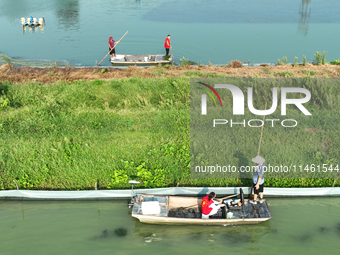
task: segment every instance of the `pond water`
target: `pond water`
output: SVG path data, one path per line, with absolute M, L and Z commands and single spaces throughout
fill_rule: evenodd
M 300 63 L 304 54 L 308 61 L 313 61 L 315 52 L 327 51 L 327 61 L 338 59 L 340 54 L 338 44 L 340 36 L 338 11 L 340 6 L 339 0 L 287 0 L 283 1 L 261 0 L 256 1 L 242 0 L 213 0 L 209 1 L 199 0 L 114 0 L 51 0 L 47 1 L 1 0 L 0 5 L 0 21 L 2 25 L 0 31 L 0 52 L 16 59 L 25 60 L 24 64 L 44 65 L 58 60 L 57 64 L 63 65 L 67 64 L 93 66 L 105 56 L 108 50 L 107 42 L 110 35 L 117 41 L 126 31 L 130 31 L 117 47 L 116 53 L 133 54 L 165 54 L 163 46 L 165 37 L 170 34 L 175 59 L 178 64 L 182 57 L 196 62 L 218 64 L 226 64 L 230 61 L 237 59 L 247 63 L 274 63 L 285 55 L 293 63 L 295 55 Z M 41 18 L 44 13 L 46 24 L 42 29 L 23 29 L 20 22 L 21 17 L 32 17 Z M 110 65 L 109 57 L 101 65 Z
M 340 247 L 340 197 L 329 197 L 325 198 L 267 198 L 273 218 L 266 222 L 256 225 L 234 226 L 169 226 L 142 224 L 136 219 L 131 217 L 131 210 L 127 208 L 127 201 L 123 200 L 90 202 L 78 201 L 63 202 L 59 201 L 0 201 L 0 220 L 1 230 L 0 235 L 1 243 L 0 254 L 59 254 L 126 254 L 228 254 L 338 254 Z M 125 231 L 126 235 L 118 236 Z

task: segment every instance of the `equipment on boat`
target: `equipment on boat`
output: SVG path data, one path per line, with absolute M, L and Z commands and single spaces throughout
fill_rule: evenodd
M 128 65 L 142 65 L 147 66 L 151 65 L 164 64 L 170 63 L 172 61 L 172 57 L 168 58 L 170 59 L 165 59 L 164 55 L 163 54 L 145 55 L 132 55 L 116 54 L 116 56 L 110 60 L 113 65 L 119 66 Z
M 255 205 L 248 203 L 248 199 L 244 199 L 243 192 L 240 188 L 240 198 L 234 201 L 227 207 L 221 207 L 216 215 L 209 216 L 209 219 L 202 219 L 201 204 L 202 198 L 198 197 L 171 196 L 159 195 L 137 194 L 131 201 L 133 205 L 132 212 L 132 217 L 138 218 L 140 222 L 153 224 L 194 225 L 225 225 L 248 224 L 257 224 L 268 220 L 272 217 L 266 201 Z M 228 204 L 226 199 L 221 202 Z M 235 203 L 235 207 L 231 205 Z

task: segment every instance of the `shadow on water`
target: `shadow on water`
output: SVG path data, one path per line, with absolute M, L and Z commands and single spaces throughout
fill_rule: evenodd
M 67 1 L 60 1 L 60 7 L 58 3 L 58 7 L 56 11 L 56 16 L 58 20 L 59 29 L 60 28 L 70 30 L 79 30 L 79 15 L 80 13 L 78 0 L 69 0 Z
M 331 230 L 329 228 L 325 227 L 319 227 L 319 229 L 318 229 L 320 233 L 327 233 Z
M 338 235 L 340 235 L 340 224 L 339 222 L 336 226 L 336 228 L 335 228 Z
M 117 228 L 113 231 L 109 231 L 108 229 L 103 230 L 101 234 L 102 235 L 96 236 L 90 240 L 96 240 L 109 238 L 118 237 L 125 237 L 127 234 L 127 229 L 123 228 Z
M 307 36 L 308 34 L 308 18 L 310 17 L 311 13 L 311 9 L 309 6 L 311 2 L 311 0 L 302 0 L 302 4 L 300 6 L 299 13 L 301 16 L 300 21 L 298 26 L 298 30 L 302 35 Z
M 251 243 L 255 242 L 261 239 L 266 234 L 271 232 L 270 226 L 267 222 L 257 225 L 251 225 L 219 226 L 203 226 L 195 225 L 191 226 L 185 225 L 181 226 L 163 225 L 157 225 L 145 224 L 135 221 L 134 236 L 140 238 L 150 238 L 167 239 L 170 235 L 178 236 L 182 236 L 187 239 L 192 240 L 204 240 L 208 239 L 210 240 L 226 242 L 231 245 L 233 244 L 246 243 L 250 242 Z

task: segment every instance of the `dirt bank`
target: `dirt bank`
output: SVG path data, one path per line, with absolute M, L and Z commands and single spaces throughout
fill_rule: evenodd
M 260 78 L 281 77 L 305 77 L 330 78 L 340 77 L 340 66 L 327 64 L 318 66 L 318 65 L 307 64 L 304 66 L 300 65 L 296 66 L 289 65 L 275 66 L 243 67 L 239 68 L 233 68 L 225 66 L 221 66 L 217 67 L 213 66 L 179 66 L 177 67 L 173 66 L 163 67 L 159 66 L 147 68 L 139 67 L 134 66 L 122 69 L 110 67 L 102 68 L 88 67 L 84 68 L 62 67 L 45 68 L 27 67 L 11 67 L 7 65 L 0 66 L 0 82 L 9 81 L 17 83 L 24 82 L 39 82 L 46 83 L 58 81 L 64 81 L 87 80 L 99 79 L 104 80 L 137 77 L 151 78 L 158 77 L 186 76 L 191 77 L 216 77 L 220 75 L 225 76 L 256 77 Z

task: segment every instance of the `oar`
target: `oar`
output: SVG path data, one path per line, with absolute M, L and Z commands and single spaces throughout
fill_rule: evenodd
M 261 143 L 263 132 L 263 130 L 264 124 L 261 128 L 261 132 L 259 144 L 258 153 L 257 155 L 259 156 L 260 152 Z M 249 198 L 250 200 L 252 197 L 252 193 L 254 185 L 253 180 L 252 181 L 252 185 Z M 267 106 L 267 101 L 265 104 L 265 111 Z M 265 114 L 263 118 L 263 124 L 265 120 Z
M 44 15 L 43 13 L 43 20 L 45 27 L 46 25 Z
M 171 50 L 173 60 L 173 64 L 175 64 L 174 55 L 172 49 L 172 47 L 170 48 Z
M 112 50 L 113 49 L 114 49 L 123 38 L 128 32 L 128 30 L 121 38 L 114 46 L 105 56 L 99 63 L 98 65 L 100 65 L 102 62 L 109 54 Z

